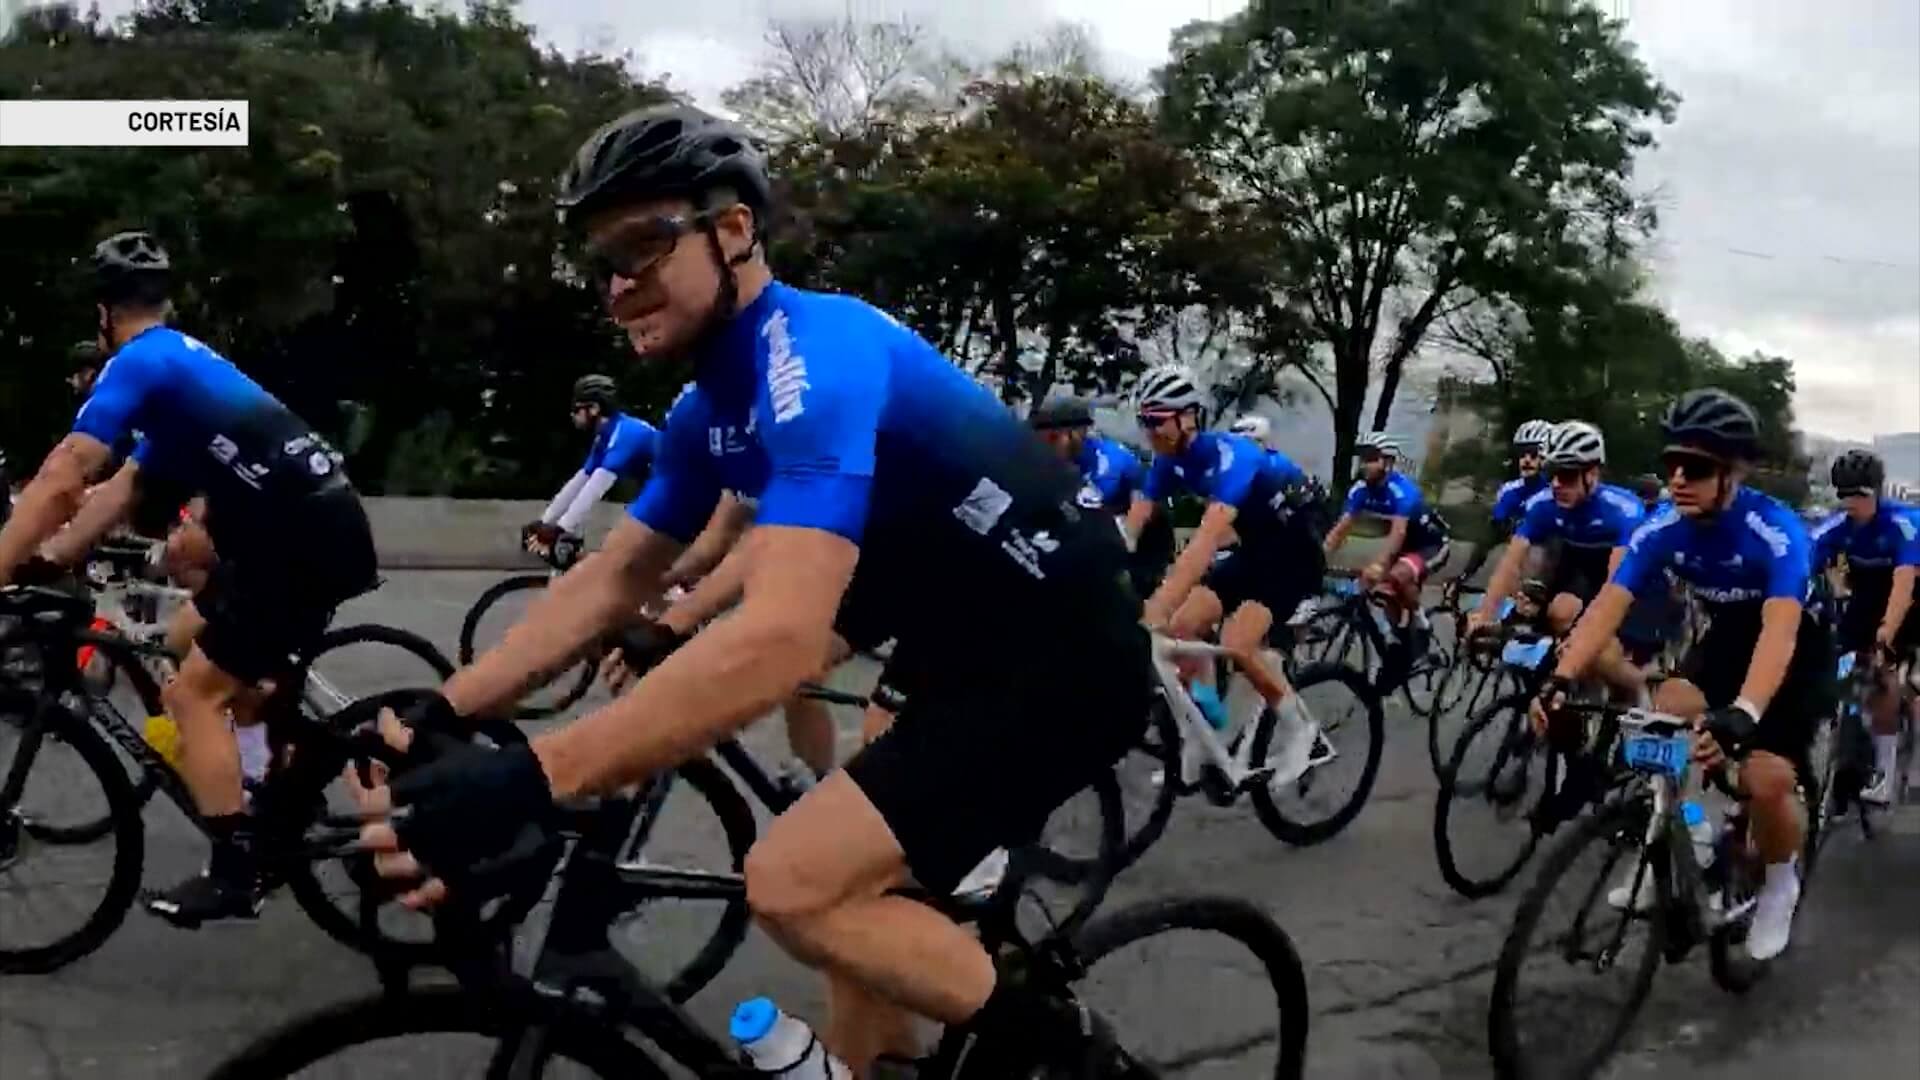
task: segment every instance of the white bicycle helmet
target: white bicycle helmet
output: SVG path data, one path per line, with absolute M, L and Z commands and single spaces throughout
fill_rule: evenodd
M 1248 437 L 1265 444 L 1271 433 L 1271 424 L 1268 418 L 1255 414 L 1249 414 L 1239 418 L 1229 427 L 1232 433 Z
M 1556 425 L 1543 447 L 1542 456 L 1545 464 L 1554 468 L 1581 468 L 1604 464 L 1606 460 L 1604 436 L 1596 426 L 1581 420 L 1569 420 Z
M 1529 446 L 1538 448 L 1544 446 L 1552 436 L 1555 426 L 1552 422 L 1541 419 L 1531 419 L 1519 425 L 1512 434 L 1511 443 L 1514 447 Z
M 1399 454 L 1399 445 L 1391 435 L 1382 431 L 1366 431 L 1358 434 L 1355 439 L 1354 448 L 1356 452 L 1369 448 L 1377 450 L 1384 455 L 1397 458 Z
M 1148 369 L 1142 374 L 1135 385 L 1133 395 L 1135 411 L 1175 411 L 1189 409 L 1203 409 L 1205 404 L 1204 395 L 1188 370 L 1179 365 L 1163 365 Z

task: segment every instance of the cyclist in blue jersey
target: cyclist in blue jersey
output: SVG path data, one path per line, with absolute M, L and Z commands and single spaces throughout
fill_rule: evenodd
M 1059 803 L 1088 785 L 1143 735 L 1151 691 L 1149 642 L 1123 578 L 1125 549 L 1111 522 L 1076 505 L 1078 478 L 994 397 L 912 331 L 859 299 L 804 291 L 772 280 L 761 237 L 772 195 L 761 155 L 745 131 L 685 105 L 633 111 L 591 135 L 560 182 L 558 204 L 610 313 L 645 364 L 686 364 L 694 381 L 668 412 L 649 482 L 602 547 L 554 582 L 515 628 L 410 717 L 416 730 L 499 708 L 659 594 L 661 576 L 728 487 L 758 499 L 757 522 L 735 551 L 742 597 L 607 706 L 510 749 L 447 748 L 388 719 L 389 737 L 433 759 L 361 797 L 368 813 L 406 805 L 405 819 L 369 825 L 364 841 L 392 877 L 427 875 L 408 897 L 425 905 L 453 890 L 477 901 L 508 882 L 512 854 L 551 834 L 555 799 L 613 791 L 694 757 L 788 697 L 844 643 L 866 647 L 892 635 L 925 658 L 894 725 L 770 824 L 745 861 L 749 905 L 773 939 L 831 979 L 827 1045 L 863 1075 L 877 1053 L 875 1006 L 900 1006 L 948 1025 L 938 1059 L 968 1054 L 981 1076 L 1016 1076 L 1037 1067 L 1083 1070 L 1111 1055 L 1110 1034 L 1083 1009 L 1001 980 L 979 941 L 928 906 L 890 892 L 910 878 L 942 894 L 993 849 L 1029 840 Z M 1071 612 L 1075 632 L 1062 635 L 1055 619 L 1008 619 L 1008 611 Z
M 1324 551 L 1329 558 L 1342 547 L 1358 514 L 1387 519 L 1389 530 L 1379 557 L 1366 567 L 1362 575 L 1367 584 L 1383 588 L 1393 615 L 1403 628 L 1416 631 L 1415 637 L 1424 639 L 1425 619 L 1419 604 L 1419 590 L 1432 571 L 1445 563 L 1449 550 L 1449 529 L 1438 513 L 1428 507 L 1416 482 L 1392 468 L 1398 453 L 1397 443 L 1383 432 L 1368 432 L 1356 438 L 1356 452 L 1363 475 L 1349 488 L 1342 515 L 1324 540 Z M 1402 641 L 1410 648 L 1395 650 L 1393 661 L 1400 665 L 1424 648 L 1424 640 Z
M 1523 513 L 1526 503 L 1548 487 L 1547 479 L 1541 467 L 1541 451 L 1554 426 L 1550 421 L 1531 419 L 1520 424 L 1511 435 L 1510 450 L 1517 475 L 1500 486 L 1491 513 L 1493 529 L 1486 543 L 1476 545 L 1464 567 L 1452 581 L 1455 585 L 1471 580 L 1487 560 L 1495 547 L 1509 540 Z
M 1631 491 L 1599 481 L 1606 458 L 1604 436 L 1594 425 L 1571 419 L 1555 426 L 1541 450 L 1540 460 L 1550 478 L 1550 486 L 1530 499 L 1508 548 L 1489 581 L 1486 601 L 1468 616 L 1468 633 L 1481 632 L 1494 625 L 1499 599 L 1512 595 L 1519 584 L 1523 566 L 1534 547 L 1556 542 L 1558 551 L 1546 588 L 1550 600 L 1544 617 L 1555 635 L 1565 635 L 1624 558 L 1631 535 L 1644 521 L 1643 505 Z M 1608 645 L 1594 663 L 1595 672 L 1628 700 L 1639 700 L 1645 689 L 1645 678 L 1617 642 Z
M 1882 498 L 1885 464 L 1870 451 L 1853 448 L 1837 458 L 1831 467 L 1830 480 L 1844 508 L 1824 520 L 1813 532 L 1815 573 L 1822 571 L 1844 556 L 1850 599 L 1837 632 L 1839 648 L 1881 668 L 1880 692 L 1867 704 L 1874 733 L 1876 777 L 1860 794 L 1861 799 L 1886 805 L 1898 789 L 1896 770 L 1898 748 L 1899 664 L 1912 664 L 1920 639 L 1920 604 L 1916 604 L 1916 581 L 1920 579 L 1920 509 Z M 1915 695 L 1915 721 L 1920 727 L 1920 695 Z
M 580 469 L 563 487 L 540 517 L 523 529 L 523 543 L 529 552 L 544 558 L 555 555 L 556 566 L 567 567 L 576 559 L 584 543 L 582 534 L 590 513 L 620 478 L 640 479 L 654 457 L 658 433 L 650 423 L 622 412 L 617 405 L 617 383 L 609 376 L 591 373 L 574 382 L 570 415 L 576 428 L 594 432 L 593 443 Z
M 57 547 L 75 557 L 126 517 L 151 478 L 206 496 L 206 524 L 220 558 L 192 606 L 206 622 L 162 698 L 182 737 L 181 776 L 191 790 L 214 846 L 207 872 L 148 899 L 148 909 L 180 925 L 258 913 L 262 890 L 229 712 L 261 683 L 286 673 L 294 656 L 319 639 L 340 604 L 375 585 L 375 556 L 369 523 L 337 453 L 294 414 L 210 347 L 167 326 L 170 259 L 150 234 L 134 232 L 111 236 L 96 248 L 92 259 L 102 338 L 112 351 L 67 437 L 49 453 L 0 536 L 0 584 L 5 584 L 62 525 L 74 520 Z M 125 467 L 80 506 L 87 479 L 110 464 L 113 446 L 137 427 L 144 435 Z
M 1136 504 L 1146 504 L 1150 514 L 1137 539 L 1126 535 L 1130 547 L 1129 574 L 1137 593 L 1148 596 L 1160 581 L 1173 556 L 1175 545 L 1173 526 L 1164 502 L 1155 503 L 1145 497 L 1146 466 L 1132 450 L 1117 442 L 1091 434 L 1093 412 L 1084 400 L 1063 396 L 1042 403 L 1029 414 L 1029 422 L 1043 440 L 1078 470 L 1084 482 L 1076 498 L 1080 506 L 1113 515 L 1124 533 L 1124 519 Z
M 1662 683 L 1654 702 L 1663 712 L 1711 719 L 1711 729 L 1739 735 L 1740 746 L 1722 747 L 1703 722 L 1696 737 L 1696 757 L 1709 766 L 1744 747 L 1749 753 L 1737 776 L 1750 810 L 1752 839 L 1768 866 L 1749 934 L 1748 949 L 1756 959 L 1767 959 L 1786 949 L 1800 890 L 1794 859 L 1802 844 L 1795 770 L 1804 770 L 1813 728 L 1827 707 L 1826 686 L 1834 658 L 1825 628 L 1804 611 L 1812 567 L 1808 537 L 1792 509 L 1741 483 L 1759 450 L 1759 419 L 1745 402 L 1716 388 L 1690 391 L 1674 404 L 1661 422 L 1673 505 L 1640 526 L 1629 541 L 1627 554 L 1576 626 L 1535 709 L 1535 724 L 1545 724 L 1574 678 L 1585 673 L 1616 635 L 1636 595 L 1667 587 L 1663 569 L 1688 582 L 1710 610 L 1711 624 L 1683 665 L 1685 676 Z M 1650 894 L 1634 898 L 1624 885 L 1608 898 L 1618 907 L 1642 906 Z
M 1208 501 L 1200 523 L 1145 606 L 1146 623 L 1181 638 L 1197 638 L 1219 625 L 1219 643 L 1234 653 L 1243 670 L 1266 675 L 1249 681 L 1289 720 L 1297 719 L 1297 702 L 1273 662 L 1259 654 L 1276 619 L 1284 619 L 1319 588 L 1323 565 L 1317 543 L 1297 509 L 1303 472 L 1244 436 L 1203 429 L 1205 399 L 1190 373 L 1175 364 L 1143 372 L 1135 386 L 1133 400 L 1138 419 L 1156 454 L 1139 503 L 1127 514 L 1128 534 L 1138 535 L 1152 506 L 1183 489 Z M 1290 739 L 1280 774 L 1306 768 L 1311 737 Z M 1200 665 L 1188 671 L 1197 686 L 1211 687 L 1212 666 Z M 1234 534 L 1239 544 L 1216 559 Z M 1296 735 L 1307 731 L 1303 719 L 1292 728 Z

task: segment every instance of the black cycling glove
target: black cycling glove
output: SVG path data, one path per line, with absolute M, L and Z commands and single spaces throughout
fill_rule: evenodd
M 559 813 L 541 765 L 526 743 L 499 749 L 473 744 L 442 726 L 455 713 L 445 699 L 435 695 L 408 711 L 414 730 L 413 743 L 389 787 L 395 807 L 407 810 L 393 822 L 400 841 L 428 872 L 443 879 L 460 901 L 475 904 L 510 891 L 531 876 L 544 876 L 559 844 Z
M 680 647 L 691 639 L 692 635 L 682 635 L 659 623 L 647 621 L 634 624 L 615 635 L 611 645 L 621 651 L 623 664 L 636 675 L 641 675 L 657 666 Z
M 1729 707 L 1709 711 L 1704 718 L 1704 727 L 1718 745 L 1723 755 L 1732 761 L 1744 756 L 1757 733 L 1758 724 L 1750 714 L 1741 708 Z

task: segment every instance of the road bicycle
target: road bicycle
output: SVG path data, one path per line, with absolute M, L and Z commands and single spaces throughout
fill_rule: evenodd
M 457 655 L 460 666 L 465 667 L 490 646 L 506 628 L 518 623 L 523 608 L 571 566 L 579 553 L 575 547 L 557 545 L 544 559 L 551 568 L 547 572 L 510 575 L 483 591 L 464 616 L 459 633 Z M 514 715 L 523 721 L 560 714 L 577 703 L 590 691 L 603 651 L 596 649 L 523 699 Z
M 1881 690 L 1884 667 L 1897 664 L 1896 658 L 1883 652 L 1874 663 L 1861 663 L 1858 653 L 1848 652 L 1839 655 L 1835 677 L 1841 688 L 1834 715 L 1819 727 L 1812 759 L 1820 770 L 1821 789 L 1828 794 L 1818 811 L 1823 826 L 1854 813 L 1863 837 L 1870 840 L 1875 834 L 1873 818 L 1876 813 L 1905 803 L 1915 738 L 1910 705 L 1916 692 L 1910 671 L 1907 679 L 1896 678 L 1897 752 L 1888 807 L 1880 807 L 1859 797 L 1875 776 L 1874 738 L 1868 719 L 1871 705 Z M 1823 840 L 1832 837 L 1834 830 L 1822 829 Z
M 270 1033 L 215 1070 L 210 1080 L 265 1080 L 292 1075 L 370 1044 L 456 1033 L 481 1036 L 489 1042 L 481 1072 L 490 1077 L 534 1078 L 565 1065 L 598 1076 L 635 1080 L 666 1078 L 669 1064 L 702 1077 L 750 1077 L 737 1049 L 699 1027 L 672 996 L 637 972 L 612 939 L 627 912 L 669 895 L 732 903 L 744 899 L 745 884 L 737 873 L 695 872 L 658 867 L 644 860 L 645 841 L 632 835 L 642 796 L 601 800 L 597 806 L 573 811 L 563 837 L 527 873 L 533 879 L 558 881 L 548 918 L 513 959 L 488 935 L 467 936 L 468 914 L 455 909 L 437 920 L 448 940 L 465 943 L 456 986 L 412 986 L 322 1011 Z M 1154 900 L 1091 920 L 1084 905 L 1037 937 L 1023 932 L 1017 912 L 1025 884 L 1043 871 L 1019 846 L 1009 860 L 1008 886 L 984 898 L 939 897 L 909 891 L 917 900 L 976 927 L 1000 974 L 1051 996 L 1067 998 L 1086 985 L 1097 964 L 1115 952 L 1184 931 L 1222 937 L 1248 955 L 1240 964 L 1258 972 L 1277 1000 L 1272 1026 L 1250 1034 L 1248 1046 L 1273 1042 L 1276 1079 L 1302 1076 L 1309 1018 L 1304 973 L 1288 935 L 1250 903 L 1223 898 L 1181 897 Z M 1152 1040 L 1125 1031 L 1109 1077 L 1131 1080 L 1157 1076 L 1156 1063 L 1133 1056 Z M 1103 798 L 1102 852 L 1115 855 L 1121 838 L 1117 807 Z M 1111 860 L 1105 860 L 1098 892 L 1111 877 Z
M 89 595 L 49 588 L 0 588 L 0 651 L 36 658 L 0 681 L 0 872 L 14 879 L 6 912 L 0 912 L 0 972 L 46 972 L 78 959 L 104 943 L 134 903 L 145 859 L 144 805 L 155 791 L 162 792 L 193 824 L 205 831 L 191 794 L 162 749 L 148 742 L 147 718 L 159 716 L 159 691 L 146 667 L 163 652 L 90 627 L 97 612 Z M 348 763 L 369 761 L 366 741 L 313 710 L 291 688 L 304 686 L 304 663 L 259 708 L 273 756 L 267 774 L 250 795 L 268 883 L 286 886 L 317 925 L 336 939 L 391 962 L 414 962 L 430 955 L 426 946 L 386 934 L 379 922 L 389 891 L 358 888 L 375 882 L 367 856 L 352 851 L 315 855 L 303 841 L 304 830 L 326 811 L 328 793 Z M 88 887 L 89 877 L 104 877 L 73 927 L 44 934 L 27 927 L 37 897 L 61 902 Z M 111 667 L 126 695 L 103 696 L 73 657 L 82 649 L 93 651 L 88 668 Z M 481 722 L 478 735 L 496 743 L 524 738 L 510 723 Z M 509 922 L 517 915 L 508 904 L 493 914 Z M 44 880 L 31 880 L 36 867 L 50 870 Z
M 1704 942 L 1714 982 L 1732 993 L 1746 992 L 1765 974 L 1767 963 L 1753 960 L 1744 948 L 1765 869 L 1750 843 L 1746 808 L 1735 793 L 1744 732 L 1711 729 L 1730 761 L 1708 775 L 1732 802 L 1703 865 L 1686 821 L 1700 810 L 1698 801 L 1684 799 L 1692 766 L 1692 722 L 1673 715 L 1603 705 L 1566 707 L 1552 723 L 1579 723 L 1591 739 L 1607 721 L 1618 728 L 1620 761 L 1631 776 L 1625 788 L 1554 847 L 1520 904 L 1497 962 L 1488 1019 L 1490 1047 L 1497 1077 L 1583 1080 L 1596 1074 L 1617 1047 L 1648 996 L 1659 962 L 1677 963 Z M 1817 817 L 1813 816 L 1801 855 L 1804 905 L 1819 843 Z M 1576 898 L 1566 922 L 1546 918 L 1548 902 L 1564 896 Z M 1813 807 L 1821 799 L 1817 786 L 1809 781 L 1801 795 Z M 1617 975 L 1619 986 L 1598 985 Z M 1629 937 L 1642 935 L 1637 950 Z
M 1350 574 L 1328 574 L 1324 580 L 1322 596 L 1303 603 L 1287 621 L 1293 632 L 1293 651 L 1298 662 L 1312 664 L 1343 664 L 1367 676 L 1377 697 L 1383 699 L 1398 691 L 1415 716 L 1427 721 L 1429 753 L 1437 773 L 1441 751 L 1437 746 L 1437 703 L 1447 688 L 1448 676 L 1455 663 L 1453 645 L 1459 621 L 1443 606 L 1429 611 L 1429 630 L 1415 635 L 1424 642 L 1420 655 L 1409 656 L 1403 638 L 1415 632 L 1394 627 L 1379 589 L 1366 587 Z

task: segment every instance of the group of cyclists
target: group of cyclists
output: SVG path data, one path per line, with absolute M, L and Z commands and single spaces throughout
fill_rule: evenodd
M 1323 576 L 1360 516 L 1385 520 L 1387 540 L 1362 574 L 1395 621 L 1394 665 L 1428 646 L 1420 589 L 1450 554 L 1450 527 L 1396 464 L 1400 448 L 1382 432 L 1359 437 L 1360 473 L 1329 526 L 1325 492 L 1268 440 L 1264 417 L 1213 430 L 1202 384 L 1179 365 L 1148 369 L 1128 400 L 1153 460 L 1096 434 L 1088 402 L 1056 397 L 1020 419 L 919 336 L 860 299 L 801 290 L 773 278 L 763 241 L 774 198 L 763 157 L 742 129 L 677 104 L 619 116 L 584 142 L 558 184 L 558 211 L 611 317 L 642 363 L 670 366 L 690 379 L 658 428 L 620 411 L 614 379 L 591 374 L 573 386 L 572 419 L 594 437 L 588 458 L 521 540 L 566 567 L 504 639 L 383 730 L 408 765 L 358 794 L 368 822 L 361 841 L 414 907 L 484 897 L 557 828 L 557 806 L 670 769 L 784 703 L 792 743 L 811 774 L 746 857 L 747 898 L 760 927 L 830 985 L 826 1044 L 860 1076 L 886 1055 L 909 1055 L 907 1013 L 946 1024 L 927 1076 L 1005 1078 L 1043 1067 L 1095 1071 L 1114 1039 L 1088 1011 L 1001 980 L 978 941 L 939 913 L 893 891 L 905 882 L 954 891 L 1139 742 L 1153 692 L 1148 633 L 1217 638 L 1283 718 L 1299 710 L 1267 642 Z M 147 898 L 150 910 L 184 926 L 257 912 L 264 892 L 230 723 L 311 644 L 343 602 L 375 586 L 374 540 L 339 453 L 213 348 L 167 325 L 171 259 L 152 235 L 113 235 L 93 250 L 99 365 L 74 380 L 86 398 L 70 432 L 28 480 L 0 534 L 0 586 L 45 580 L 122 522 L 155 490 L 199 497 L 206 545 L 180 667 L 163 700 L 182 733 L 181 769 L 214 841 L 206 872 Z M 1654 704 L 1681 715 L 1734 717 L 1745 746 L 1697 736 L 1703 761 L 1741 752 L 1756 839 L 1770 866 L 1749 946 L 1758 958 L 1785 949 L 1797 898 L 1795 785 L 1833 664 L 1827 629 L 1804 608 L 1815 570 L 1843 554 L 1854 598 L 1840 632 L 1844 648 L 1910 655 L 1920 629 L 1912 606 L 1920 514 L 1881 499 L 1880 462 L 1855 452 L 1833 467 L 1845 508 L 1809 535 L 1790 509 L 1744 484 L 1759 450 L 1759 420 L 1744 401 L 1712 388 L 1684 395 L 1663 418 L 1665 499 L 1648 512 L 1640 495 L 1604 482 L 1605 436 L 1589 423 L 1529 421 L 1513 436 L 1521 476 L 1502 489 L 1494 513 L 1514 537 L 1490 579 L 1490 598 L 1515 592 L 1530 549 L 1557 548 L 1545 620 L 1567 639 L 1535 710 L 1543 730 L 1575 681 L 1593 675 L 1630 700 L 1647 698 L 1647 676 L 1619 640 L 1636 603 L 1657 603 L 1677 577 L 1712 614 L 1685 675 L 1661 682 Z M 568 723 L 499 749 L 448 737 L 476 717 L 500 713 L 593 647 L 612 639 L 621 694 Z M 835 769 L 831 719 L 806 713 L 795 692 L 850 653 L 894 641 L 864 747 Z M 581 555 L 585 517 L 623 476 L 645 483 L 598 549 Z M 1206 503 L 1197 527 L 1177 554 L 1165 501 L 1183 492 Z M 1897 700 L 1891 674 L 1874 730 L 1890 735 Z M 1294 739 L 1278 753 L 1303 764 L 1311 739 Z M 1070 612 L 1071 633 L 1051 620 L 1007 613 Z M 1470 618 L 1484 630 L 1498 614 L 1486 602 Z M 1882 795 L 1894 770 L 1879 743 Z

